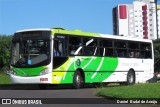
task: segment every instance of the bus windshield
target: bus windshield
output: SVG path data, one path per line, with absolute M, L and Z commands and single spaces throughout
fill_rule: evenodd
M 27 32 L 15 33 L 15 34 L 12 41 L 12 49 L 11 60 L 11 64 L 12 66 L 21 67 L 34 67 L 43 66 L 49 64 L 51 59 L 50 56 L 50 39 L 51 33 L 49 32 L 43 31 L 33 32 L 29 31 L 31 32 Z

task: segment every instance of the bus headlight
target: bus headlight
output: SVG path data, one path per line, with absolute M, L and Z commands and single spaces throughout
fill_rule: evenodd
M 44 75 L 49 73 L 49 68 L 46 68 L 40 72 L 40 75 Z

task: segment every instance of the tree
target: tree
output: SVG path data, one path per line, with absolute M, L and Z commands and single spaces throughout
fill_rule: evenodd
M 0 35 L 0 71 L 2 71 L 6 70 L 9 64 L 10 60 L 10 56 L 11 42 L 12 36 L 2 35 Z
M 158 38 L 155 42 L 154 40 L 154 64 L 155 72 L 160 72 L 160 40 Z

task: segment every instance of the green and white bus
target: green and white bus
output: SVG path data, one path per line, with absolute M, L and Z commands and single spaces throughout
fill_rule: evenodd
M 73 84 L 74 88 L 80 88 L 83 84 L 88 83 L 103 83 L 116 82 L 130 84 L 138 83 L 142 83 L 146 82 L 152 78 L 154 74 L 154 61 L 153 44 L 151 40 L 144 39 L 128 38 L 120 36 L 109 35 L 93 33 L 83 32 L 79 30 L 75 30 L 71 31 L 60 28 L 55 28 L 51 29 L 32 29 L 17 31 L 14 35 L 12 40 L 11 61 L 11 72 L 10 76 L 13 83 L 20 84 Z

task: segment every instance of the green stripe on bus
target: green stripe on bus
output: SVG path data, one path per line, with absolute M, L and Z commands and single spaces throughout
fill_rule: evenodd
M 17 75 L 20 76 L 39 76 L 41 71 L 45 69 L 47 67 L 43 66 L 40 66 L 42 67 L 30 68 L 14 68 L 13 66 L 13 71 L 16 72 Z
M 118 65 L 118 58 L 114 58 L 104 57 L 104 60 L 103 57 L 78 57 L 80 58 L 75 58 L 75 59 L 69 67 L 67 72 L 66 73 L 65 78 L 61 80 L 61 83 L 72 83 L 73 81 L 73 76 L 75 71 L 80 68 L 81 69 L 84 71 L 85 77 L 85 82 L 87 83 L 98 82 L 102 82 L 110 76 L 116 69 Z M 77 64 L 77 60 L 81 60 L 81 64 L 79 65 Z M 99 72 L 99 71 L 103 71 L 104 72 Z M 103 62 L 102 60 L 103 58 Z M 101 62 L 101 66 L 100 64 Z M 107 72 L 108 71 L 110 72 Z
M 68 30 L 54 29 L 53 28 L 52 35 L 54 35 L 55 33 L 64 34 L 71 35 L 75 35 L 79 36 L 77 35 L 83 36 L 87 36 L 96 37 L 100 37 L 100 34 L 96 33 L 84 32 L 82 32 L 78 30 L 72 31 Z

